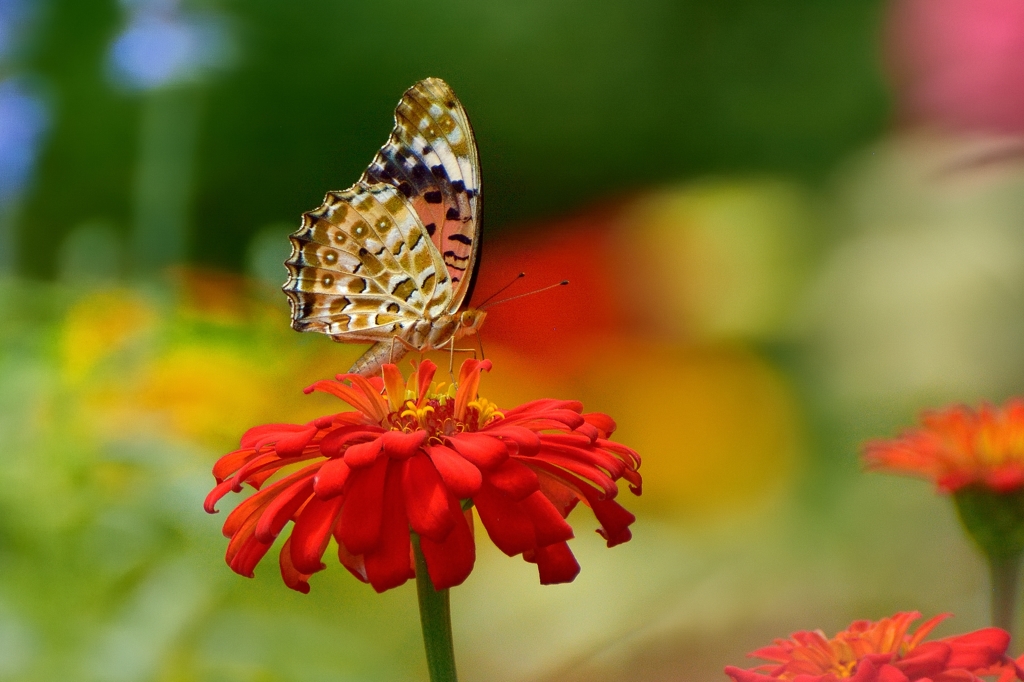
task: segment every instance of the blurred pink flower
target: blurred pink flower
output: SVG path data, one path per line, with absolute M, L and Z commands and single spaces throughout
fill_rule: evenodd
M 1020 679 L 1020 669 L 1005 653 L 1011 639 L 1006 631 L 996 628 L 985 628 L 971 633 L 925 642 L 925 638 L 948 614 L 939 615 L 920 625 L 914 633 L 910 625 L 921 616 L 918 612 L 903 612 L 874 622 L 865 620 L 855 621 L 849 628 L 830 639 L 821 630 L 796 632 L 788 639 L 778 639 L 771 645 L 752 652 L 749 656 L 772 662 L 749 669 L 727 666 L 725 672 L 736 682 L 769 682 L 780 679 L 801 682 L 836 682 L 842 678 L 857 682 L 981 682 L 981 676 L 998 676 L 998 682 Z
M 972 130 L 999 133 L 1024 133 L 1024 0 L 893 0 L 887 21 L 886 32 L 886 56 L 901 115 L 913 123 L 929 123 L 959 130 Z
M 923 413 L 919 428 L 907 430 L 898 438 L 885 440 L 879 439 L 869 441 L 864 447 L 864 461 L 868 469 L 891 473 L 912 475 L 933 480 L 941 491 L 955 493 L 966 486 L 980 485 L 996 493 L 1010 493 L 1024 488 L 1024 399 L 1012 398 L 999 408 L 984 403 L 976 409 L 961 405 Z

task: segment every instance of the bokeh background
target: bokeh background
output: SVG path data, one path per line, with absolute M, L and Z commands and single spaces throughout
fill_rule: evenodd
M 1024 389 L 1024 3 L 1020 0 L 730 0 L 341 2 L 324 0 L 0 0 L 0 681 L 233 682 L 397 681 L 426 679 L 412 584 L 379 596 L 332 563 L 306 596 L 285 589 L 271 559 L 248 581 L 227 570 L 219 517 L 201 512 L 213 462 L 255 423 L 305 420 L 338 409 L 331 399 L 301 394 L 304 385 L 346 369 L 362 349 L 289 330 L 282 264 L 300 213 L 356 179 L 390 131 L 392 109 L 405 88 L 426 75 L 448 79 L 473 117 L 483 166 L 486 234 L 477 298 L 527 271 L 521 290 L 568 278 L 571 286 L 493 309 L 481 338 L 496 367 L 482 387 L 486 396 L 504 405 L 544 396 L 575 398 L 618 419 L 618 438 L 644 455 L 645 495 L 624 502 L 638 514 L 633 542 L 607 550 L 585 508 L 572 515 L 582 573 L 572 585 L 540 587 L 533 567 L 480 542 L 477 568 L 452 595 L 457 653 L 463 680 L 576 682 L 726 679 L 720 670 L 776 636 L 914 609 L 957 614 L 940 632 L 961 632 L 987 624 L 987 584 L 983 564 L 959 533 L 951 505 L 920 482 L 863 474 L 858 463 L 859 442 L 895 433 L 927 405 L 1001 400 Z

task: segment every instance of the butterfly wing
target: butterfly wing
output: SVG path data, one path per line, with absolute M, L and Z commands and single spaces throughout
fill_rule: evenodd
M 429 78 L 417 83 L 404 94 L 395 111 L 395 126 L 388 141 L 370 164 L 362 179 L 366 183 L 386 183 L 396 188 L 408 199 L 441 256 L 451 281 L 454 292 L 447 312 L 454 312 L 469 298 L 479 251 L 482 200 L 480 167 L 474 134 L 465 110 L 447 83 L 437 78 Z
M 291 305 L 293 329 L 319 331 L 339 341 L 366 342 L 391 341 L 396 335 L 406 339 L 417 322 L 439 315 L 450 307 L 453 295 L 451 280 L 444 262 L 430 239 L 426 228 L 406 198 L 394 187 L 388 184 L 358 182 L 345 191 L 328 193 L 323 204 L 315 210 L 303 214 L 301 227 L 290 236 L 292 254 L 285 263 L 290 275 L 283 288 Z

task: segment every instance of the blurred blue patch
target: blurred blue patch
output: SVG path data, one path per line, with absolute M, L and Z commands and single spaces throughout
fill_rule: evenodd
M 27 181 L 34 166 L 41 137 L 50 121 L 46 105 L 20 81 L 15 78 L 0 82 L 0 204 L 8 200 L 22 189 Z M 2 44 L 2 29 L 0 29 L 0 44 Z
M 111 79 L 119 85 L 134 90 L 146 90 L 200 79 L 209 72 L 230 65 L 233 55 L 233 44 L 228 26 L 223 17 L 210 13 L 185 13 L 177 11 L 176 2 L 168 0 L 135 0 L 126 4 L 131 15 L 127 26 L 113 42 L 108 56 Z
M 24 26 L 37 3 L 31 3 L 26 0 L 0 0 L 0 59 L 9 56 L 16 47 Z

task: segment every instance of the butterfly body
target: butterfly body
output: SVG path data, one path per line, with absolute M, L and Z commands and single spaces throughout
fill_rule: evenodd
M 477 330 L 486 315 L 480 311 L 461 309 L 470 292 L 480 241 L 480 173 L 474 137 L 466 113 L 447 84 L 434 77 L 417 83 L 405 93 L 395 112 L 395 129 L 359 181 L 344 191 L 328 192 L 321 207 L 303 214 L 302 226 L 290 236 L 293 252 L 285 264 L 290 274 L 283 288 L 291 304 L 293 329 L 323 332 L 336 341 L 374 343 L 350 370 L 367 376 L 378 373 L 382 362 L 395 361 L 410 348 L 425 351 L 452 346 L 454 341 Z

